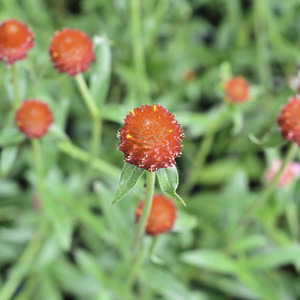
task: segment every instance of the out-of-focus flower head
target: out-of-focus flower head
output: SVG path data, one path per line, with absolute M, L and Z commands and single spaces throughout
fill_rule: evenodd
M 26 135 L 29 139 L 36 138 L 40 138 L 46 134 L 50 125 L 53 121 L 52 114 L 47 104 L 44 103 L 39 100 L 33 99 L 29 99 L 22 103 L 20 108 L 16 111 L 15 118 L 15 123 L 19 130 Z
M 241 76 L 231 78 L 224 83 L 225 97 L 225 101 L 226 101 L 230 103 L 243 103 L 249 100 L 250 95 L 249 86 L 245 78 Z
M 0 60 L 2 60 L 9 65 L 13 64 L 15 61 L 25 59 L 29 50 L 33 47 L 33 35 L 30 29 L 28 29 L 26 25 L 16 20 L 12 19 L 4 21 L 0 25 Z
M 300 146 L 300 95 L 295 96 L 297 97 L 291 97 L 288 102 L 282 109 L 280 114 L 277 120 L 278 124 L 279 124 L 280 130 L 284 139 L 289 141 L 294 142 L 299 146 Z
M 172 200 L 166 198 L 162 195 L 154 195 L 151 210 L 147 221 L 146 228 L 146 233 L 149 235 L 157 235 L 166 232 L 172 228 L 176 219 L 176 208 L 173 204 Z M 136 221 L 137 223 L 142 213 L 143 207 L 143 201 L 141 201 L 138 206 L 135 213 L 136 215 Z
M 61 31 L 57 31 L 52 39 L 49 49 L 50 58 L 58 72 L 65 73 L 74 76 L 80 73 L 87 71 L 91 63 L 95 58 L 92 41 L 90 39 L 85 33 L 79 30 L 66 28 Z

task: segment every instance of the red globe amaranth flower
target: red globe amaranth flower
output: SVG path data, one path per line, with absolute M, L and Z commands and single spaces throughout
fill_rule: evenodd
M 95 59 L 95 55 L 93 51 L 93 46 L 91 41 L 89 37 L 83 32 L 77 29 L 73 30 L 73 29 L 66 28 L 61 31 L 57 31 L 52 39 L 49 49 L 50 58 L 58 72 L 66 73 L 72 76 L 74 76 L 89 69 L 89 67 L 91 62 Z
M 16 20 L 6 20 L 0 24 L 0 60 L 2 60 L 8 64 L 12 64 L 16 61 L 26 58 L 27 53 L 33 46 L 33 35 L 31 31 L 22 23 Z
M 278 124 L 279 124 L 282 135 L 284 139 L 289 141 L 294 142 L 299 146 L 300 146 L 300 95 L 298 95 L 294 98 L 290 98 L 288 103 L 284 106 L 277 120 Z
M 39 138 L 46 134 L 47 131 L 53 120 L 52 114 L 48 107 L 48 105 L 38 100 L 31 100 L 31 99 L 22 103 L 21 106 L 17 111 L 15 117 L 15 123 L 19 130 L 23 133 L 29 138 Z
M 240 76 L 238 76 L 232 78 L 226 82 L 225 83 L 225 99 L 227 102 L 234 103 L 241 103 L 246 102 L 249 98 L 249 87 L 247 82 L 244 77 Z
M 294 161 L 290 161 L 287 165 L 281 174 L 277 182 L 277 186 L 279 187 L 283 187 L 289 185 L 300 173 L 300 164 Z M 271 166 L 266 170 L 265 174 L 265 178 L 267 182 L 269 182 L 274 178 L 281 167 L 282 163 L 283 162 L 279 160 L 276 160 L 272 161 Z
M 154 195 L 151 210 L 147 221 L 146 228 L 146 233 L 149 235 L 157 235 L 165 232 L 169 230 L 173 227 L 176 217 L 176 208 L 173 204 L 172 200 L 166 198 L 162 195 Z M 143 201 L 141 201 L 138 206 L 135 213 L 136 215 L 136 221 L 137 223 L 142 213 L 143 207 Z
M 141 108 L 136 108 L 131 111 L 130 112 L 123 121 L 124 125 L 118 132 L 118 137 L 120 141 L 117 148 L 124 153 L 126 162 L 152 172 L 162 168 L 167 168 L 176 163 L 174 159 L 180 155 L 182 148 L 181 141 L 183 137 L 183 132 L 180 126 L 175 119 L 173 114 L 169 113 L 162 105 L 142 105 Z

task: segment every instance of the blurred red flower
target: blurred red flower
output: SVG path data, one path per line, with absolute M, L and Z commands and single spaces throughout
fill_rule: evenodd
M 87 70 L 92 62 L 95 58 L 95 55 L 93 49 L 93 45 L 89 37 L 83 32 L 77 29 L 73 30 L 73 29 L 66 28 L 61 31 L 57 31 L 52 39 L 49 49 L 50 58 L 58 72 L 66 73 L 72 76 L 76 75 Z
M 157 235 L 166 232 L 172 228 L 176 219 L 176 208 L 173 204 L 172 200 L 166 198 L 162 195 L 154 195 L 151 210 L 147 221 L 146 228 L 146 233 L 149 235 Z M 136 215 L 136 221 L 137 223 L 142 213 L 143 207 L 143 201 L 141 201 L 138 206 L 135 213 Z
M 2 60 L 8 64 L 13 64 L 15 61 L 25 59 L 29 50 L 33 47 L 33 35 L 31 31 L 22 23 L 16 20 L 13 19 L 4 21 L 0 25 L 0 60 Z
M 300 95 L 298 95 L 294 98 L 290 98 L 287 104 L 283 107 L 281 112 L 277 120 L 283 137 L 284 139 L 289 141 L 294 142 L 299 146 L 300 146 Z
M 227 102 L 234 103 L 242 103 L 246 102 L 249 98 L 249 87 L 247 82 L 244 77 L 240 76 L 238 76 L 232 78 L 226 82 L 225 83 L 225 99 Z
M 17 111 L 15 117 L 15 123 L 19 130 L 23 133 L 29 138 L 40 138 L 47 133 L 49 127 L 53 121 L 52 113 L 48 107 L 48 105 L 44 103 L 39 100 L 33 99 L 29 99 L 21 104 L 21 107 Z

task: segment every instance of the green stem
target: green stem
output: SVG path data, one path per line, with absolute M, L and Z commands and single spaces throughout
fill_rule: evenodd
M 147 171 L 146 174 L 146 193 L 141 216 L 139 220 L 135 234 L 133 245 L 132 258 L 130 272 L 127 278 L 128 278 L 125 287 L 126 292 L 129 291 L 133 284 L 140 266 L 143 249 L 143 239 L 147 222 L 151 209 L 155 183 L 155 172 L 151 172 Z
M 79 89 L 86 106 L 91 116 L 95 117 L 99 117 L 99 111 L 97 106 L 88 88 L 84 79 L 83 75 L 81 73 L 76 76 L 75 75 L 75 80 Z
M 99 150 L 100 146 L 101 134 L 102 129 L 101 122 L 100 112 L 88 88 L 83 76 L 80 72 L 75 78 L 78 88 L 81 94 L 85 104 L 92 118 L 92 124 L 93 128 L 92 130 L 92 134 L 89 159 L 87 163 L 86 173 L 84 177 L 85 178 L 83 186 L 85 186 L 88 180 L 92 162 L 97 157 Z
M 219 114 L 215 121 L 213 122 L 211 126 L 206 132 L 203 140 L 200 146 L 197 151 L 195 160 L 193 162 L 193 166 L 192 170 L 188 173 L 185 183 L 182 188 L 181 193 L 183 196 L 183 198 L 186 198 L 191 190 L 196 180 L 200 170 L 202 169 L 210 150 L 216 133 L 218 128 L 219 128 L 220 124 L 223 120 L 225 111 L 225 107 L 223 105 L 220 109 Z
M 268 200 L 274 191 L 276 187 L 278 180 L 286 167 L 288 164 L 294 157 L 298 149 L 298 147 L 295 143 L 291 143 L 284 160 L 280 168 L 274 177 L 260 195 L 253 203 L 246 212 L 242 218 L 238 221 L 232 236 L 229 240 L 229 244 L 230 246 L 237 237 L 239 233 L 239 230 L 244 229 L 249 225 L 253 216 Z
M 37 286 L 38 282 L 38 276 L 34 275 L 36 276 L 32 276 L 25 282 L 25 286 L 22 289 L 22 290 L 15 300 L 26 300 L 31 299 L 32 296 Z
M 297 242 L 299 241 L 299 235 L 300 231 L 299 228 L 299 224 L 298 211 L 297 206 L 294 200 L 294 197 L 292 197 L 286 201 L 286 216 L 290 229 L 292 236 L 294 241 Z
M 46 235 L 47 226 L 45 222 L 41 222 L 40 228 L 37 233 L 29 243 L 21 256 L 18 261 L 16 267 L 12 271 L 6 283 L 2 287 L 0 291 L 0 300 L 7 300 L 11 299 L 14 293 L 25 277 L 28 273 L 32 264 L 36 258 L 44 236 Z
M 43 184 L 43 180 L 44 172 L 42 154 L 41 150 L 40 143 L 39 139 L 31 139 L 32 146 L 35 163 L 37 180 L 37 184 L 38 188 L 41 188 Z
M 19 90 L 18 77 L 18 72 L 15 62 L 12 66 L 12 72 L 14 95 L 14 105 L 13 103 L 14 110 L 17 110 L 20 104 Z
M 73 158 L 86 163 L 90 160 L 89 154 L 78 147 L 77 147 L 69 141 L 59 141 L 57 144 L 58 149 Z M 98 158 L 94 158 L 91 164 L 93 168 L 102 172 L 109 176 L 111 176 L 116 179 L 119 179 L 120 174 L 121 170 L 113 165 L 105 161 Z
M 266 15 L 270 14 L 267 10 L 266 4 L 264 1 L 256 0 L 254 2 L 254 26 L 255 36 L 257 55 L 258 68 L 257 68 L 262 86 L 266 92 L 270 91 L 271 79 L 272 78 L 270 65 L 269 50 L 268 42 L 269 36 L 267 33 L 269 32 L 267 20 Z
M 135 72 L 137 85 L 137 96 L 141 99 L 142 103 L 149 102 L 150 100 L 149 90 L 147 81 L 144 52 L 141 29 L 141 0 L 131 0 L 131 25 L 132 45 L 134 65 Z

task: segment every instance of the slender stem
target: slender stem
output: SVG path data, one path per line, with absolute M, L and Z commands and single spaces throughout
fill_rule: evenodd
M 144 252 L 144 247 L 145 246 L 141 245 L 138 252 L 134 257 L 130 265 L 130 271 L 128 275 L 127 280 L 124 287 L 124 291 L 125 299 L 131 299 L 130 295 L 129 297 L 129 292 L 133 285 L 141 265 Z
M 39 139 L 32 139 L 31 141 L 32 145 L 35 163 L 37 180 L 37 184 L 38 188 L 41 188 L 43 183 L 43 179 L 44 173 L 42 154 L 41 150 L 40 143 Z
M 89 159 L 87 163 L 86 173 L 84 177 L 85 178 L 83 186 L 85 186 L 88 180 L 92 162 L 97 156 L 99 151 L 100 145 L 102 127 L 101 124 L 100 112 L 88 88 L 83 76 L 80 72 L 75 78 L 78 88 L 81 94 L 87 108 L 92 118 L 92 123 L 93 125 L 91 142 Z
M 29 272 L 30 268 L 34 261 L 38 252 L 44 237 L 46 233 L 47 227 L 46 223 L 42 221 L 39 229 L 36 235 L 30 241 L 23 253 L 19 259 L 16 266 L 12 271 L 6 283 L 2 287 L 0 291 L 0 300 L 9 300 L 12 296 L 24 278 Z
M 20 292 L 15 300 L 26 300 L 31 299 L 31 297 L 35 290 L 37 286 L 38 280 L 38 276 L 34 275 L 27 279 L 27 282 L 25 282 L 25 285 Z
M 86 163 L 89 161 L 89 153 L 86 152 L 73 144 L 69 141 L 61 141 L 57 143 L 57 147 L 63 152 L 73 158 Z M 119 179 L 120 174 L 121 170 L 113 165 L 105 161 L 98 158 L 94 158 L 92 162 L 92 167 L 97 170 L 101 171 L 107 175 L 114 177 L 115 179 Z
M 127 281 L 125 285 L 125 291 L 128 292 L 132 286 L 135 278 L 140 266 L 143 249 L 143 239 L 147 222 L 151 209 L 155 183 L 155 172 L 151 172 L 147 171 L 146 174 L 146 193 L 144 202 L 143 207 L 142 214 L 139 220 L 135 234 L 133 245 L 132 257 L 131 266 Z
M 75 75 L 75 80 L 79 89 L 86 106 L 91 116 L 99 117 L 99 111 L 97 106 L 88 88 L 84 79 L 83 75 L 81 73 L 76 76 Z
M 202 169 L 211 148 L 214 138 L 215 135 L 220 124 L 223 119 L 225 110 L 225 106 L 222 106 L 219 112 L 219 114 L 215 121 L 213 122 L 211 126 L 206 132 L 203 140 L 197 151 L 195 160 L 193 162 L 193 166 L 192 170 L 188 173 L 185 183 L 182 188 L 181 193 L 183 196 L 183 198 L 187 197 L 187 196 L 192 188 L 197 178 L 197 175 L 201 169 Z
M 16 65 L 16 63 L 15 62 L 12 66 L 12 72 L 14 95 L 14 105 L 13 103 L 14 110 L 17 110 L 20 104 L 19 90 L 18 77 L 18 71 Z
M 289 197 L 291 198 L 286 201 L 286 216 L 290 229 L 292 236 L 295 242 L 299 241 L 299 232 L 300 234 L 299 226 L 299 222 L 297 206 L 294 200 L 294 197 Z
M 132 44 L 134 65 L 137 85 L 137 92 L 138 92 L 137 96 L 141 99 L 143 103 L 150 101 L 149 89 L 148 87 L 147 80 L 145 63 L 144 50 L 141 31 L 141 0 L 131 0 L 131 26 Z
M 281 175 L 288 164 L 294 157 L 298 149 L 298 147 L 295 143 L 291 143 L 284 160 L 280 168 L 277 173 L 260 195 L 256 199 L 246 212 L 242 218 L 238 221 L 236 227 L 235 225 L 235 230 L 229 240 L 228 244 L 231 245 L 233 240 L 237 238 L 240 229 L 245 229 L 249 224 L 250 223 L 253 216 L 268 200 L 274 191 L 274 190 Z

